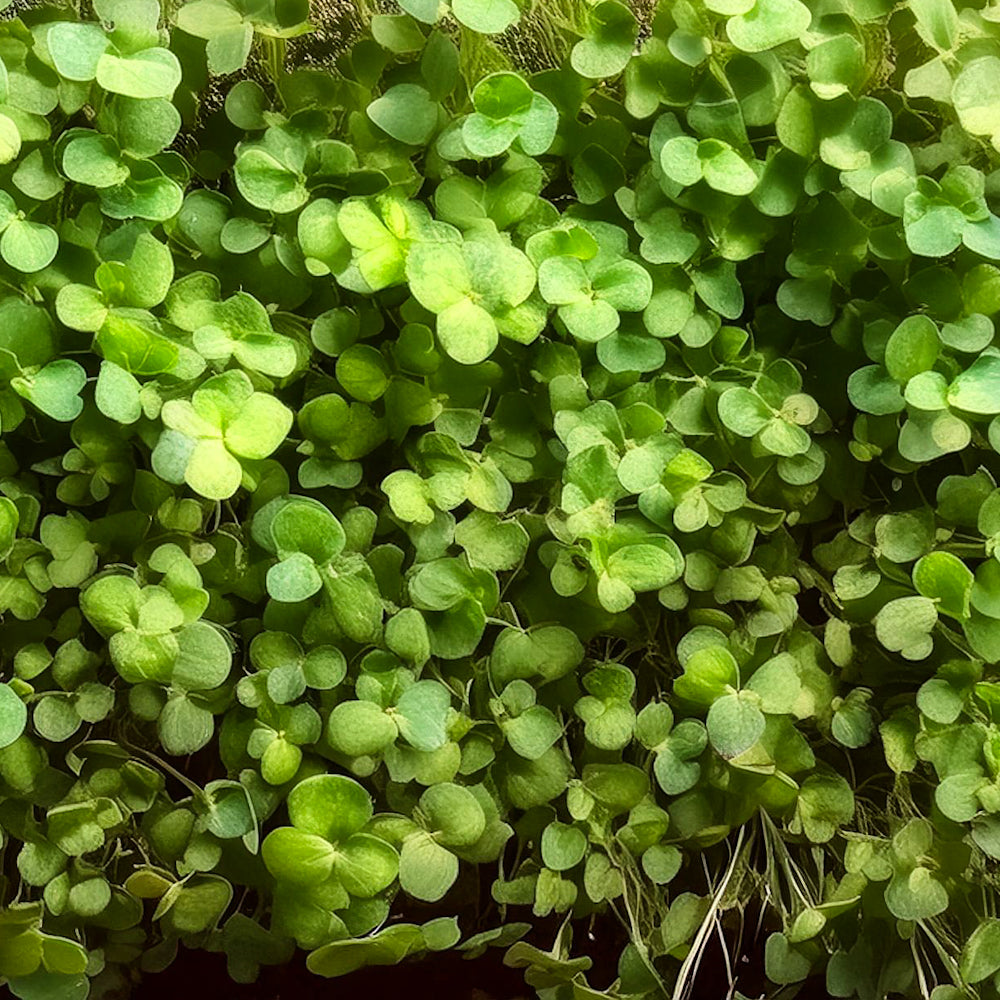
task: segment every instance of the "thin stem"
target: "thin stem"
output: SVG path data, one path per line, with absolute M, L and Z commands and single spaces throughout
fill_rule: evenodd
M 740 827 L 735 848 L 725 874 L 715 893 L 707 914 L 696 934 L 690 950 L 682 964 L 671 1000 L 684 1000 L 689 994 L 693 983 L 689 982 L 697 970 L 709 935 L 713 928 L 716 914 L 720 908 L 722 899 L 735 872 L 740 855 L 746 831 L 746 827 Z
M 720 947 L 722 951 L 726 968 L 727 980 L 730 992 L 732 992 L 735 982 L 729 952 L 725 935 L 723 931 L 720 914 L 716 913 L 715 926 L 720 943 Z
M 129 749 L 141 754 L 153 762 L 160 768 L 171 775 L 189 790 L 196 799 L 205 799 L 205 794 L 204 790 L 171 765 L 151 752 L 122 738 L 122 743 Z

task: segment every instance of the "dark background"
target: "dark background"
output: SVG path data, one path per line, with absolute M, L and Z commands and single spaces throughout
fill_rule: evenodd
M 144 976 L 134 995 L 137 1000 L 187 1000 L 216 997 L 220 1000 L 333 1000 L 336 996 L 353 1000 L 386 1000 L 405 996 L 409 1000 L 535 1000 L 535 990 L 524 983 L 523 971 L 503 965 L 504 948 L 491 949 L 479 959 L 465 960 L 456 952 L 434 954 L 393 966 L 362 969 L 343 978 L 329 980 L 315 976 L 306 969 L 304 953 L 299 952 L 287 966 L 262 967 L 258 982 L 242 986 L 229 980 L 224 955 L 186 950 L 182 946 L 174 963 L 164 972 Z M 623 931 L 611 917 L 593 925 L 594 939 L 585 945 L 583 933 L 577 932 L 573 955 L 589 954 L 594 963 L 586 978 L 594 989 L 606 989 L 617 976 L 617 960 L 625 941 Z M 700 964 L 691 1000 L 727 1000 L 731 995 L 727 966 L 718 936 L 712 935 Z M 749 999 L 774 995 L 776 987 L 765 980 L 763 965 L 764 932 L 732 963 L 736 989 Z M 803 983 L 798 991 L 790 988 L 780 993 L 782 997 L 798 996 L 799 1000 L 829 1000 L 822 976 L 815 976 Z M 532 933 L 526 940 L 544 949 L 552 942 Z

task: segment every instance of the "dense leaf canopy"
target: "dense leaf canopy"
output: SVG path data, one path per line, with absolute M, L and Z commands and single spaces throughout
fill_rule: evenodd
M 367 17 L 363 34 L 325 67 L 288 58 L 313 30 L 308 0 L 95 0 L 88 6 L 54 0 L 0 20 L 0 745 L 0 979 L 19 1000 L 122 997 L 134 967 L 158 971 L 184 946 L 224 952 L 237 982 L 307 949 L 309 970 L 330 977 L 432 951 L 501 948 L 545 999 L 686 997 L 708 943 L 761 904 L 760 945 L 773 991 L 804 982 L 835 997 L 1000 997 L 1000 342 L 1000 7 L 976 0 L 661 0 L 647 25 L 621 0 L 407 0 Z M 572 930 L 596 915 L 621 921 L 627 937 L 613 984 L 588 982 L 591 960 Z M 477 885 L 488 869 L 493 897 L 470 914 L 461 880 Z M 540 49 L 537 72 L 518 64 L 518 49 Z M 531 923 L 554 914 L 560 928 L 553 941 Z

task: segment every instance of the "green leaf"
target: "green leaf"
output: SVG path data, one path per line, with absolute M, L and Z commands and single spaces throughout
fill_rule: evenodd
M 703 178 L 703 168 L 699 152 L 699 143 L 692 136 L 678 135 L 667 140 L 661 148 L 659 160 L 661 167 L 668 177 L 680 184 L 686 186 L 695 184 Z
M 808 433 L 802 428 L 780 417 L 775 417 L 764 426 L 759 434 L 758 440 L 761 447 L 769 453 L 787 458 L 792 458 L 798 455 L 803 455 L 809 450 L 811 442 Z
M 227 252 L 241 254 L 252 252 L 267 242 L 271 234 L 268 228 L 252 219 L 240 217 L 234 217 L 227 221 L 220 234 L 220 243 Z M 346 255 L 346 244 L 341 240 Z
M 16 159 L 21 150 L 22 140 L 17 124 L 8 116 L 0 113 L 0 164 L 11 162 Z
M 55 230 L 46 225 L 16 218 L 6 228 L 0 238 L 0 254 L 6 263 L 17 270 L 26 273 L 37 272 L 48 266 L 54 259 L 59 248 L 59 237 Z
M 927 315 L 916 315 L 907 318 L 895 328 L 886 345 L 885 352 L 885 366 L 892 378 L 904 384 L 919 374 L 928 370 L 934 365 L 940 351 L 941 343 L 936 324 Z
M 275 600 L 287 603 L 293 603 L 306 600 L 322 589 L 323 581 L 312 559 L 304 553 L 294 553 L 267 570 L 267 592 Z
M 925 920 L 942 913 L 948 906 L 948 894 L 944 886 L 934 878 L 930 870 L 919 865 L 910 871 L 897 873 L 890 882 L 885 891 L 886 904 L 893 915 L 902 920 Z
M 99 61 L 109 45 L 109 39 L 99 25 L 91 23 L 79 23 L 71 21 L 58 21 L 50 25 L 46 37 L 46 42 L 57 72 L 68 80 L 86 82 L 95 78 Z
M 571 67 L 584 78 L 599 79 L 615 76 L 624 70 L 632 54 L 638 32 L 638 25 L 635 17 L 627 6 L 615 0 L 602 0 L 589 11 L 588 34 L 572 48 L 570 56 Z
M 87 382 L 86 373 L 80 365 L 66 358 L 51 362 L 34 375 L 11 379 L 11 386 L 19 395 L 28 400 L 42 412 L 58 421 L 70 421 L 79 416 L 83 409 L 83 403 L 78 394 Z
M 450 782 L 445 782 L 430 786 L 419 799 L 419 808 L 425 818 L 428 830 L 440 844 L 449 847 L 468 847 L 479 839 L 486 827 L 486 816 L 477 798 L 466 788 Z
M 422 832 L 412 834 L 404 840 L 400 854 L 399 875 L 400 884 L 404 891 L 415 898 L 428 902 L 436 902 L 444 896 L 457 879 L 459 868 L 458 858 L 434 840 L 431 835 Z
M 854 689 L 835 711 L 831 724 L 831 731 L 837 742 L 846 747 L 855 748 L 867 745 L 871 740 L 874 729 L 874 721 L 868 705 L 869 692 L 865 689 Z
M 309 777 L 298 783 L 289 793 L 287 801 L 289 818 L 293 826 L 302 832 L 315 835 L 337 844 L 360 831 L 372 816 L 373 808 L 370 796 L 360 784 L 352 779 L 338 775 L 322 774 Z
M 963 694 L 944 678 L 930 678 L 917 691 L 917 704 L 922 714 L 936 722 L 947 724 L 955 722 L 963 710 L 964 704 Z
M 759 396 L 750 390 L 740 387 L 734 387 L 724 392 L 719 398 L 718 405 L 719 418 L 728 429 L 744 437 L 752 437 L 765 427 L 773 417 L 773 409 Z
M 925 597 L 936 601 L 939 610 L 960 619 L 966 619 L 970 613 L 970 600 L 974 581 L 973 574 L 956 555 L 938 550 L 923 557 L 915 564 L 913 571 L 913 582 L 918 592 Z
M 396 724 L 378 705 L 367 701 L 347 701 L 336 706 L 329 716 L 326 732 L 328 741 L 336 751 L 352 756 L 374 755 L 380 753 L 397 739 L 398 732 Z
M 673 712 L 665 702 L 657 702 L 653 701 L 644 706 L 637 715 L 635 733 L 638 740 L 648 749 L 654 749 L 666 740 L 673 725 Z
M 344 390 L 351 396 L 363 402 L 373 402 L 384 394 L 389 384 L 389 367 L 382 355 L 377 349 L 368 345 L 357 344 L 349 347 L 341 354 L 336 363 L 336 376 Z
M 660 208 L 646 220 L 635 220 L 636 231 L 643 237 L 640 252 L 643 258 L 653 264 L 684 263 L 696 252 L 701 242 L 698 236 L 684 227 L 679 213 L 671 208 Z
M 36 149 L 23 159 L 15 171 L 12 179 L 15 186 L 23 193 L 41 202 L 48 201 L 56 197 L 64 189 L 65 183 L 55 170 L 53 165 L 40 149 Z
M 716 139 L 704 139 L 699 142 L 697 152 L 700 162 L 701 174 L 708 185 L 718 191 L 738 196 L 750 194 L 756 187 L 758 182 L 757 174 L 736 151 L 726 143 Z
M 584 649 L 577 635 L 571 629 L 558 625 L 542 625 L 528 630 L 509 628 L 502 631 L 494 644 L 490 657 L 490 670 L 496 685 L 502 689 L 510 680 L 538 676 L 546 680 L 555 680 L 569 673 L 583 661 Z
M 897 382 L 890 376 L 881 365 L 870 365 L 855 370 L 848 378 L 847 389 L 850 400 L 855 407 L 863 412 L 879 415 L 883 415 L 901 412 L 905 407 L 904 397 Z
M 214 729 L 214 722 L 211 712 L 193 702 L 182 693 L 170 698 L 162 709 L 158 721 L 158 731 L 163 748 L 172 755 L 182 756 L 194 753 L 211 741 Z
M 906 246 L 915 254 L 931 257 L 945 256 L 951 253 L 960 245 L 966 225 L 965 215 L 954 205 L 928 199 L 918 190 L 907 196 L 904 202 L 904 215 Z
M 184 480 L 194 491 L 207 498 L 221 500 L 232 496 L 239 488 L 242 478 L 242 470 L 239 463 L 226 449 L 223 442 L 215 440 L 205 440 L 198 442 L 190 453 L 183 472 Z
M 697 650 L 685 661 L 683 675 L 674 681 L 674 691 L 679 697 L 703 706 L 708 706 L 725 693 L 728 687 L 735 687 L 738 683 L 739 670 L 736 659 L 725 646 L 712 645 Z
M 636 807 L 649 791 L 648 777 L 643 770 L 628 764 L 618 763 L 614 764 L 587 764 L 583 770 L 583 781 L 586 791 L 614 815 L 627 812 Z
M 598 272 L 593 279 L 594 294 L 618 311 L 639 312 L 649 304 L 652 292 L 652 280 L 648 272 L 641 264 L 630 260 L 622 260 Z
M 825 843 L 833 837 L 839 825 L 850 822 L 854 816 L 855 800 L 851 787 L 844 778 L 836 774 L 812 773 L 802 782 L 796 806 L 798 820 L 808 839 L 814 843 Z
M 392 846 L 377 837 L 362 833 L 350 837 L 341 848 L 336 866 L 336 875 L 347 890 L 354 896 L 362 898 L 371 898 L 382 892 L 396 879 L 399 869 L 399 856 Z
M 531 106 L 534 94 L 527 82 L 515 72 L 498 72 L 485 77 L 477 83 L 472 93 L 472 99 L 477 112 L 489 119 L 498 121 L 515 117 L 528 111 Z
M 397 701 L 394 718 L 401 734 L 417 750 L 432 751 L 440 748 L 446 741 L 446 726 L 451 704 L 449 691 L 436 681 L 424 680 L 417 682 L 406 689 Z
M 253 297 L 243 292 L 239 292 L 223 302 L 212 305 L 206 315 L 199 316 L 194 334 L 194 345 L 203 357 L 223 362 L 233 355 L 245 368 L 280 377 L 288 376 L 295 368 L 298 358 L 292 339 L 274 332 L 269 315 L 262 305 Z
M 134 580 L 128 576 L 101 576 L 81 592 L 80 601 L 81 611 L 102 634 L 108 635 L 129 627 L 135 627 L 138 622 L 138 609 L 141 602 L 140 589 Z
M 433 99 L 440 102 L 455 89 L 459 80 L 459 59 L 458 48 L 444 32 L 434 31 L 424 47 L 421 59 L 421 74 Z
M 252 206 L 279 214 L 288 214 L 301 208 L 309 198 L 303 176 L 281 162 L 264 149 L 254 147 L 241 152 L 234 167 L 234 177 L 239 191 Z
M 620 581 L 633 590 L 639 592 L 659 589 L 679 579 L 683 572 L 683 557 L 673 540 L 663 536 L 654 544 L 643 543 L 627 545 L 613 552 L 607 562 L 606 572 L 613 578 Z
M 924 410 L 932 412 L 947 409 L 947 380 L 939 372 L 931 371 L 922 371 L 907 382 L 904 395 L 907 403 L 916 409 Z
M 308 967 L 315 974 L 327 977 L 334 977 L 344 975 L 370 965 L 394 965 L 401 961 L 407 953 L 405 949 L 390 947 L 379 940 L 380 935 L 370 939 L 352 939 L 336 940 L 323 945 L 315 951 L 311 952 L 307 961 Z M 400 925 L 399 930 L 403 930 L 405 926 L 416 928 L 412 925 Z M 407 0 L 407 6 L 412 5 L 415 0 Z
M 760 709 L 766 713 L 773 714 L 782 714 L 792 712 L 801 692 L 802 685 L 794 658 L 788 654 L 780 654 L 761 664 L 745 686 L 746 690 L 756 693 L 760 698 Z
M 197 621 L 185 626 L 178 636 L 178 653 L 173 667 L 172 682 L 175 687 L 189 691 L 211 690 L 225 683 L 231 669 L 232 653 L 221 632 L 206 621 Z
M 798 0 L 757 0 L 750 10 L 730 17 L 726 24 L 726 31 L 731 42 L 739 49 L 746 52 L 761 52 L 798 38 L 810 26 L 811 16 L 810 9 Z
M 54 976 L 70 977 L 75 976 L 81 977 L 87 966 L 87 953 L 85 948 L 77 942 L 67 938 L 43 935 L 42 942 L 43 965 Z
M 407 274 L 413 294 L 424 307 L 439 314 L 452 306 L 463 301 L 473 290 L 472 281 L 467 262 L 460 246 L 452 244 L 439 245 L 424 244 L 414 247 L 407 259 Z
M 300 245 L 307 258 L 314 258 L 330 271 L 337 272 L 344 270 L 350 262 L 350 247 L 338 224 L 339 206 L 331 200 L 322 198 L 311 201 L 298 216 L 297 233 Z
M 930 45 L 942 52 L 951 50 L 954 46 L 958 25 L 958 17 L 950 0 L 917 0 L 911 5 L 917 20 L 917 29 L 922 38 Z
M 850 92 L 852 85 L 860 81 L 864 67 L 865 49 L 852 35 L 840 34 L 826 39 L 809 52 L 806 61 L 812 91 L 825 100 L 830 100 Z
M 262 857 L 269 871 L 280 881 L 303 887 L 321 883 L 331 876 L 338 855 L 329 840 L 315 834 L 308 833 L 292 827 L 279 827 L 268 834 L 261 845 Z
M 403 83 L 393 86 L 368 106 L 366 112 L 372 122 L 393 138 L 408 145 L 421 146 L 429 142 L 438 124 L 439 107 L 424 87 L 416 84 Z
M 534 705 L 514 718 L 504 720 L 501 725 L 504 735 L 512 750 L 520 756 L 530 760 L 536 760 L 543 756 L 556 742 L 562 735 L 563 727 L 549 709 L 543 706 Z
M 117 144 L 111 136 L 94 134 L 80 136 L 71 140 L 65 147 L 62 157 L 62 171 L 70 179 L 80 183 L 99 188 L 110 187 L 124 183 L 130 177 L 128 168 L 122 160 L 120 151 Z
M 900 563 L 911 562 L 930 550 L 934 543 L 934 524 L 929 510 L 919 509 L 915 511 L 884 515 L 875 523 L 875 539 L 879 550 L 878 554 L 884 556 L 893 562 Z
M 437 334 L 441 344 L 448 356 L 461 364 L 472 365 L 482 362 L 492 354 L 500 340 L 495 320 L 486 310 L 469 298 L 464 298 L 439 313 L 437 323 Z
M 995 332 L 993 322 L 978 312 L 944 325 L 939 333 L 943 344 L 956 350 L 968 353 L 978 353 L 991 344 Z
M 585 834 L 580 828 L 555 821 L 548 824 L 543 831 L 541 841 L 541 851 L 544 864 L 553 871 L 565 871 L 573 868 L 582 861 L 587 849 L 587 839 Z
M 522 122 L 518 138 L 520 149 L 529 156 L 539 156 L 549 151 L 557 133 L 559 122 L 558 110 L 546 96 L 536 92 L 533 96 L 532 103 Z M 515 202 L 508 207 L 517 210 Z
M 697 759 L 708 744 L 708 734 L 701 723 L 693 719 L 686 719 L 679 723 L 657 754 L 653 764 L 653 771 L 658 785 L 669 795 L 679 795 L 696 785 L 701 774 L 701 766 Z
M 320 504 L 300 498 L 291 498 L 274 515 L 267 526 L 270 541 L 279 557 L 286 558 L 297 553 L 305 554 L 316 563 L 323 564 L 335 559 L 343 551 L 347 537 L 339 520 Z
M 403 15 L 389 15 L 384 14 L 373 16 L 371 24 L 373 37 L 385 48 L 395 53 L 419 52 L 423 48 L 425 41 L 424 34 L 410 17 Z
M 81 973 L 62 974 L 48 971 L 44 968 L 39 968 L 29 975 L 12 977 L 9 984 L 11 995 L 23 1000 L 86 1000 L 90 991 L 90 984 L 87 976 Z M 54 940 L 46 937 L 45 941 Z
M 20 520 L 20 515 L 17 505 L 6 496 L 0 498 L 0 559 L 6 559 L 12 550 L 14 545 Z
M 962 977 L 966 982 L 977 983 L 993 975 L 1000 967 L 1000 919 L 986 919 L 976 927 L 962 948 L 959 966 Z
M 765 943 L 765 967 L 767 976 L 771 981 L 781 984 L 795 983 L 807 978 L 812 964 L 808 957 L 793 947 L 784 933 L 775 932 L 769 935 Z
M 670 882 L 679 872 L 682 864 L 682 855 L 679 849 L 673 845 L 663 844 L 652 844 L 642 855 L 641 862 L 643 871 L 652 882 L 657 885 L 664 885 Z
M 242 19 L 239 11 L 226 0 L 191 0 L 176 11 L 176 24 L 185 32 L 207 40 L 240 24 Z
M 497 34 L 504 31 L 519 20 L 520 12 L 515 0 L 452 0 L 452 13 L 463 24 L 474 31 L 484 34 Z
M 538 273 L 539 290 L 545 301 L 558 306 L 573 304 L 584 300 L 590 292 L 590 283 L 581 261 L 574 257 L 564 256 L 553 256 L 542 261 Z
M 425 23 L 432 24 L 436 23 L 441 14 L 440 0 L 399 0 L 399 6 L 416 19 Z
M 462 133 L 463 140 L 470 153 L 481 158 L 498 156 L 507 150 L 518 136 L 520 129 L 518 123 L 510 120 L 492 121 L 479 114 L 469 116 L 463 124 Z
M 170 98 L 181 81 L 182 71 L 177 57 L 167 49 L 156 47 L 140 51 L 124 57 L 105 52 L 98 57 L 96 68 L 97 84 L 108 91 L 128 97 L 145 99 L 156 98 Z
M 728 759 L 737 756 L 752 747 L 764 733 L 766 719 L 758 708 L 738 694 L 729 694 L 718 699 L 710 707 L 707 718 L 707 728 L 709 739 L 712 745 L 721 756 Z
M 951 99 L 963 127 L 973 135 L 986 135 L 995 136 L 1000 134 L 1000 112 L 998 106 L 1000 98 L 1000 58 L 994 55 L 988 55 L 973 59 L 964 66 L 954 81 L 951 94 Z
M 930 633 L 937 621 L 937 611 L 935 601 L 926 596 L 898 598 L 887 603 L 876 615 L 874 621 L 876 633 L 879 640 L 888 650 L 899 653 L 907 660 L 926 659 L 933 647 L 933 641 Z
M 142 414 L 140 399 L 140 384 L 131 374 L 112 362 L 103 361 L 95 389 L 95 402 L 102 413 L 111 419 L 123 424 L 133 424 Z
M 137 100 L 118 96 L 115 100 L 116 113 L 115 132 L 118 143 L 124 151 L 140 156 L 151 156 L 162 151 L 173 142 L 180 128 L 181 122 L 180 113 L 168 99 Z
M 22 700 L 8 684 L 2 683 L 0 687 L 0 748 L 8 747 L 20 737 L 27 725 L 27 708 Z
M 455 526 L 455 542 L 465 549 L 471 563 L 495 571 L 516 569 L 527 552 L 529 537 L 524 527 L 517 521 L 501 521 L 496 515 L 480 510 L 475 510 Z
M 957 409 L 976 414 L 992 415 L 1000 412 L 1000 356 L 992 354 L 983 354 L 970 367 L 959 373 L 949 386 L 947 395 L 949 404 Z
M 966 823 L 973 819 L 981 808 L 978 793 L 987 782 L 978 767 L 970 770 L 958 770 L 954 773 L 949 773 L 936 788 L 934 799 L 936 805 L 947 818 L 957 823 Z
M 962 242 L 972 251 L 990 259 L 1000 259 L 1000 219 L 991 213 L 987 218 L 974 222 L 968 222 L 962 231 Z

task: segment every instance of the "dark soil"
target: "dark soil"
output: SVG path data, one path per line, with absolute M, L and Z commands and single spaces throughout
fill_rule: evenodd
M 187 993 L 189 1000 L 212 997 L 228 1000 L 328 1000 L 335 996 L 349 996 L 354 1000 L 378 1000 L 405 995 L 410 1000 L 535 1000 L 535 991 L 524 984 L 522 970 L 505 967 L 501 948 L 469 961 L 452 952 L 432 955 L 397 966 L 362 969 L 340 980 L 324 980 L 307 971 L 301 951 L 287 966 L 263 967 L 257 984 L 238 985 L 229 980 L 224 955 L 181 949 L 173 964 L 165 972 L 144 976 L 134 995 L 144 1000 L 176 1000 Z M 763 932 L 744 941 L 739 955 L 725 959 L 718 936 L 711 936 L 689 1000 L 729 1000 L 733 986 L 749 999 L 772 995 L 775 988 L 764 976 L 763 943 L 771 928 L 765 917 Z M 620 929 L 612 920 L 596 920 L 589 933 L 581 925 L 574 954 L 589 953 L 595 964 L 587 975 L 592 988 L 606 989 L 615 978 L 617 957 L 625 941 Z M 797 1000 L 829 1000 L 821 977 L 815 977 L 800 986 Z M 543 948 L 544 933 L 529 937 Z
M 534 993 L 524 985 L 522 972 L 502 965 L 502 950 L 470 961 L 453 954 L 442 954 L 397 966 L 362 969 L 341 980 L 326 980 L 307 971 L 302 954 L 286 966 L 262 968 L 258 983 L 244 985 L 235 984 L 228 977 L 224 955 L 189 951 L 182 948 L 175 962 L 165 972 L 145 976 L 135 994 L 145 1000 L 165 1000 L 217 998 L 227 1000 L 329 1000 L 336 996 L 370 1000 L 405 996 L 409 1000 L 526 1000 Z

